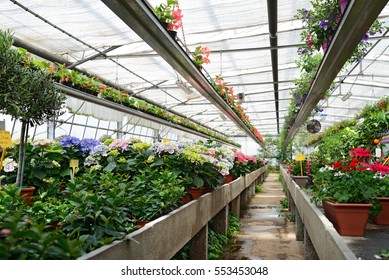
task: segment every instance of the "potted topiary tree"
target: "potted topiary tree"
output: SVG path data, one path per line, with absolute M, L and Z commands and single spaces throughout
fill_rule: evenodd
M 16 49 L 12 48 L 13 42 L 13 37 L 10 31 L 0 31 L 0 111 L 5 114 L 10 115 L 21 122 L 20 143 L 19 147 L 18 170 L 16 180 L 16 185 L 20 187 L 23 186 L 23 174 L 27 140 L 29 127 L 42 124 L 45 120 L 59 116 L 64 112 L 61 109 L 66 97 L 56 89 L 49 73 L 45 72 L 39 68 L 32 66 L 31 59 L 29 55 Z

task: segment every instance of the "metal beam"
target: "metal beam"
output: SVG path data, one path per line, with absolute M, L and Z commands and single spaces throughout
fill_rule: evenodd
M 191 129 L 174 123 L 170 121 L 162 119 L 140 111 L 135 109 L 130 108 L 123 105 L 100 98 L 96 98 L 95 96 L 87 94 L 72 88 L 63 85 L 59 83 L 55 83 L 55 87 L 59 90 L 63 92 L 67 95 L 73 97 L 89 102 L 96 104 L 112 109 L 126 113 L 144 119 L 170 127 L 186 132 L 203 137 L 208 139 L 213 137 Z M 226 144 L 232 145 L 231 143 L 218 139 L 216 140 Z M 224 135 L 221 132 L 220 135 Z
M 347 60 L 352 54 L 354 50 L 387 3 L 389 1 L 379 0 L 350 0 L 348 7 L 345 12 L 334 36 L 316 74 L 316 77 L 311 87 L 307 98 L 289 131 L 283 144 L 283 149 L 285 149 L 289 143 L 296 134 L 301 126 L 309 116 L 311 112 L 322 98 L 323 94 L 328 88 Z
M 288 83 L 292 83 L 295 81 L 293 80 L 278 81 L 278 78 L 277 81 L 260 82 L 244 83 L 228 83 L 229 85 L 234 86 L 246 86 L 257 85 L 274 84 Z
M 188 82 L 202 95 L 211 102 L 231 120 L 235 123 L 248 135 L 263 147 L 264 145 L 245 124 L 240 118 L 215 90 L 206 78 L 194 64 L 188 55 L 169 34 L 162 26 L 159 22 L 152 9 L 145 1 L 139 0 L 101 0 L 106 5 L 128 26 L 152 48 Z
M 389 84 L 379 83 L 373 81 L 364 83 L 361 83 L 365 81 L 359 82 L 350 82 L 344 81 L 341 83 L 346 84 L 362 86 L 370 87 L 385 88 L 389 88 Z
M 270 47 L 274 47 L 278 46 L 277 29 L 278 16 L 277 5 L 277 1 L 271 0 L 267 0 L 269 31 Z M 275 102 L 275 107 L 277 126 L 277 132 L 279 133 L 280 128 L 279 117 L 279 101 L 278 84 L 281 83 L 278 79 L 278 49 L 273 49 L 271 51 L 272 74 L 273 78 L 274 96 Z
M 77 66 L 86 62 L 102 56 L 102 58 L 103 56 L 106 60 L 107 56 L 103 54 L 105 54 L 122 46 L 112 46 L 105 50 L 97 53 L 86 58 L 78 61 L 68 66 L 68 69 L 72 69 L 76 66 Z

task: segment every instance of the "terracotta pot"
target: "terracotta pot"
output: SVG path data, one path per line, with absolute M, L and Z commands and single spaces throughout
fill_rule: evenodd
M 377 197 L 377 198 L 380 202 L 382 209 L 382 210 L 378 216 L 373 216 L 373 220 L 376 224 L 383 225 L 389 225 L 389 197 Z
M 364 236 L 365 232 L 366 225 L 368 220 L 370 208 L 373 205 L 370 203 L 334 203 L 328 201 L 324 201 L 323 204 L 324 211 L 326 216 L 333 224 L 338 233 L 343 236 Z
M 340 9 L 341 15 L 343 15 L 347 7 L 349 0 L 338 0 L 338 2 Z
M 187 203 L 191 201 L 200 197 L 203 195 L 204 187 L 198 188 L 192 187 L 182 199 L 183 204 L 184 203 Z
M 234 179 L 234 178 L 232 174 L 228 174 L 225 178 L 223 182 L 223 184 L 227 184 L 233 181 Z
M 24 187 L 22 188 L 21 189 L 20 196 L 26 196 L 24 203 L 26 204 L 30 204 L 32 203 L 32 199 L 30 198 L 34 195 L 35 189 L 35 187 Z
M 291 175 L 292 178 L 300 188 L 305 188 L 307 184 L 308 176 L 299 176 Z
M 149 222 L 147 221 L 137 221 L 136 224 L 142 228 L 143 227 Z

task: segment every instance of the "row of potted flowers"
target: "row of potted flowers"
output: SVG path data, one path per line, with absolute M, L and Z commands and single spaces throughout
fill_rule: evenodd
M 15 156 L 18 148 L 17 144 L 7 151 L 3 169 L 3 188 L 0 192 L 0 245 L 1 249 L 0 258 L 73 258 L 123 237 L 137 228 L 136 223 L 140 221 L 149 221 L 167 213 L 181 205 L 188 190 L 193 187 L 201 189 L 205 185 L 210 191 L 223 183 L 224 178 L 230 173 L 240 176 L 263 166 L 264 162 L 228 147 L 209 142 L 205 143 L 175 142 L 146 143 L 136 139 L 120 140 L 104 137 L 98 141 L 91 139 L 80 139 L 70 136 L 64 136 L 55 141 L 44 139 L 28 143 L 26 159 L 25 182 L 36 186 L 35 194 L 31 203 L 25 204 L 24 198 L 20 198 L 20 189 L 13 184 L 18 166 Z M 53 251 L 40 251 L 36 244 L 45 242 Z M 71 160 L 78 160 L 78 168 L 70 164 Z M 26 249 L 27 243 L 33 247 L 30 252 Z M 75 173 L 71 172 L 69 165 L 75 167 Z M 24 237 L 24 242 L 17 240 Z
M 323 205 L 325 213 L 329 220 L 333 223 L 339 234 L 351 236 L 363 236 L 370 212 L 372 218 L 376 224 L 389 225 L 389 165 L 386 165 L 385 159 L 372 161 L 371 158 L 370 150 L 361 148 L 350 149 L 350 155 L 348 159 L 337 161 L 330 165 L 322 163 L 314 163 L 307 161 L 301 166 L 295 162 L 291 163 L 288 168 L 288 174 L 300 174 L 302 168 L 304 175 L 311 174 L 313 178 L 312 184 L 307 187 L 312 197 L 312 201 L 317 205 Z M 345 224 L 340 220 L 352 210 L 343 210 L 351 206 L 353 209 L 358 207 L 358 213 L 363 215 L 356 217 L 346 217 Z M 339 207 L 343 209 L 335 211 L 341 213 L 340 217 L 331 210 L 340 208 Z M 347 224 L 351 228 L 344 228 Z M 314 164 L 315 168 L 311 169 Z M 359 209 L 360 205 L 363 210 Z
M 240 145 L 223 135 L 185 118 L 167 111 L 160 107 L 149 103 L 145 101 L 131 96 L 126 92 L 106 85 L 93 76 L 89 77 L 75 70 L 68 69 L 66 65 L 62 64 L 53 64 L 47 61 L 38 60 L 35 56 L 33 56 L 24 49 L 20 48 L 17 50 L 12 49 L 13 38 L 9 31 L 0 31 L 0 39 L 6 47 L 4 51 L 17 54 L 20 59 L 20 63 L 33 71 L 39 72 L 40 70 L 46 75 L 51 75 L 53 80 L 65 85 L 95 96 L 115 102 L 131 108 L 136 109 L 191 129 L 233 145 L 240 147 Z M 5 55 L 2 59 L 8 59 Z M 12 81 L 10 79 L 4 82 Z M 5 90 L 8 88 L 5 85 Z M 5 61 L 3 63 L 10 63 Z

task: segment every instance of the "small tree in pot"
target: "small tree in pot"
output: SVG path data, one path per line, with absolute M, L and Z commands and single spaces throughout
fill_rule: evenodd
M 12 48 L 13 38 L 9 31 L 0 31 L 0 111 L 11 116 L 21 122 L 21 127 L 18 164 L 19 166 L 16 181 L 16 186 L 22 186 L 26 146 L 28 135 L 28 130 L 30 126 L 39 125 L 48 119 L 57 117 L 63 113 L 61 109 L 66 97 L 56 89 L 49 73 L 45 72 L 39 68 L 33 67 L 30 58 L 27 54 Z

